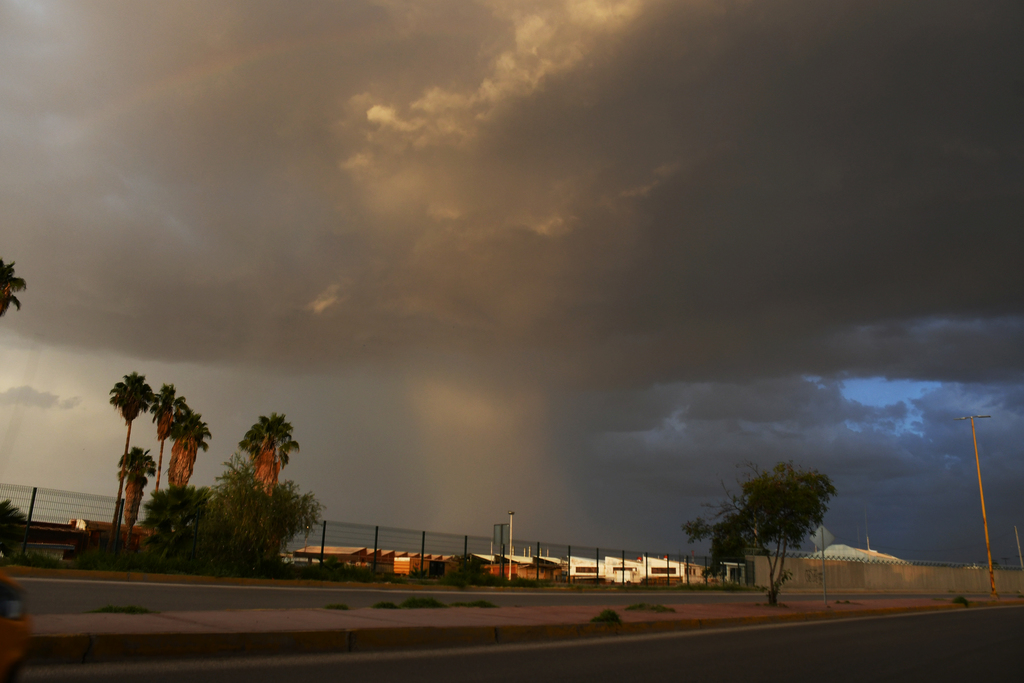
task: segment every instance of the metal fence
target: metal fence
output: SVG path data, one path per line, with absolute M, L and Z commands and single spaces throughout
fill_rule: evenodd
M 27 516 L 31 513 L 31 520 L 37 522 L 66 524 L 73 519 L 82 519 L 109 522 L 114 518 L 116 497 L 81 493 L 45 488 L 0 483 L 0 502 L 9 500 Z
M 511 538 L 511 548 L 495 544 L 493 538 L 474 535 L 461 535 L 439 532 L 326 520 L 291 539 L 285 547 L 290 552 L 304 549 L 315 557 L 319 549 L 328 558 L 339 548 L 366 549 L 371 557 L 386 552 L 452 556 L 475 555 L 489 556 L 497 562 L 511 561 L 517 564 L 517 577 L 522 578 L 542 578 L 543 566 L 558 565 L 573 581 L 634 582 L 708 583 L 709 575 L 705 570 L 712 566 L 711 558 L 703 556 L 547 542 L 528 538 Z M 752 568 L 741 558 L 720 565 L 723 580 L 753 585 Z

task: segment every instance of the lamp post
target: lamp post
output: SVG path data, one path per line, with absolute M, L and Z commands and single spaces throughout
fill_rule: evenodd
M 998 598 L 995 584 L 987 520 L 982 482 L 980 468 L 980 461 L 978 452 L 974 419 L 990 418 L 992 416 L 986 415 L 977 415 L 955 418 L 957 420 L 971 420 L 972 435 L 976 459 L 976 465 L 978 477 L 986 545 L 991 592 L 992 598 Z
M 509 581 L 512 581 L 512 516 L 516 512 L 513 510 L 509 510 Z

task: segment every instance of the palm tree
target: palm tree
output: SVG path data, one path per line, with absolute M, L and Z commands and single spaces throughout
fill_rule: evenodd
M 156 474 L 156 465 L 148 451 L 136 446 L 131 448 L 127 456 L 123 457 L 119 465 L 126 473 L 125 508 L 125 519 L 127 527 L 127 533 L 125 539 L 125 548 L 129 545 L 133 528 L 137 520 L 144 489 L 148 481 L 148 477 Z
M 124 454 L 122 458 L 117 499 L 112 527 L 112 531 L 117 524 L 126 469 L 127 457 L 129 450 L 132 423 L 140 414 L 148 411 L 154 399 L 154 395 L 151 388 L 146 382 L 145 376 L 133 371 L 130 375 L 125 375 L 122 382 L 116 383 L 110 392 L 110 404 L 114 406 L 127 425 L 127 433 Z
M 206 440 L 212 436 L 207 424 L 201 419 L 202 415 L 185 407 L 179 415 L 175 417 L 170 436 L 173 442 L 172 449 L 172 455 L 168 469 L 168 483 L 172 486 L 186 486 L 192 475 L 197 454 L 199 449 L 208 450 L 209 446 Z
M 200 511 L 210 496 L 210 489 L 206 487 L 182 486 L 171 486 L 161 491 L 155 491 L 149 500 L 144 505 L 146 515 L 141 525 L 152 529 L 153 533 L 146 541 L 147 548 L 163 557 L 183 556 L 191 546 L 195 532 L 195 524 Z
M 14 269 L 15 261 L 7 264 L 0 258 L 0 318 L 4 315 L 12 303 L 20 311 L 20 301 L 14 294 L 15 292 L 24 291 L 26 287 L 25 279 L 14 276 Z
M 261 416 L 239 443 L 239 447 L 248 453 L 254 465 L 256 479 L 260 481 L 268 494 L 272 494 L 273 488 L 277 485 L 280 469 L 289 463 L 289 453 L 300 450 L 298 442 L 293 440 L 292 435 L 293 428 L 283 414 L 272 413 L 270 417 Z
M 26 516 L 9 500 L 0 501 L 0 553 L 5 556 L 14 555 L 15 549 L 24 538 L 24 527 L 26 523 Z
M 159 459 L 157 465 L 155 486 L 154 491 L 159 491 L 165 441 L 170 435 L 174 421 L 188 408 L 184 397 L 176 396 L 176 390 L 173 384 L 163 384 L 152 405 L 150 411 L 153 416 L 153 421 L 157 426 L 157 437 L 160 443 Z

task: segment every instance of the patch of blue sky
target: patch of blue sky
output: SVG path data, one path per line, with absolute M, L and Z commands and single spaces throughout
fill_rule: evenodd
M 941 387 L 941 382 L 908 380 L 891 380 L 881 377 L 846 379 L 842 381 L 840 390 L 844 398 L 875 407 L 882 407 L 902 402 L 908 407 L 906 417 L 897 423 L 895 433 L 910 432 L 920 435 L 919 422 L 921 415 L 914 405 L 913 400 L 918 399 L 927 393 Z

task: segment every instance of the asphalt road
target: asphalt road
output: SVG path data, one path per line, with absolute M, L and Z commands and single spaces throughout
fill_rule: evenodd
M 185 584 L 165 584 L 83 580 L 19 578 L 19 583 L 26 589 L 29 612 L 38 614 L 81 613 L 107 605 L 139 605 L 155 611 L 184 611 L 246 609 L 314 608 L 330 603 L 344 603 L 353 608 L 367 607 L 382 600 L 400 602 L 410 595 L 432 596 L 444 602 L 485 599 L 501 606 L 576 605 L 627 605 L 657 597 L 659 602 L 678 604 L 688 603 L 749 602 L 761 600 L 762 594 L 755 592 L 694 592 L 678 590 L 636 591 L 498 591 L 482 589 L 447 591 L 360 588 L 309 588 L 220 586 Z M 821 596 L 813 594 L 784 594 L 783 601 L 821 600 Z M 830 594 L 830 599 L 848 599 L 865 598 L 865 594 Z M 949 598 L 948 593 L 933 597 Z M 929 597 L 916 594 L 908 597 Z M 900 597 L 887 593 L 885 597 Z
M 637 637 L 613 637 L 562 643 L 387 654 L 351 654 L 267 657 L 31 667 L 24 672 L 24 681 L 145 681 L 149 683 L 258 682 L 289 680 L 416 681 L 422 683 L 557 681 L 561 683 L 612 681 L 760 682 L 771 681 L 927 681 L 968 681 L 1021 680 L 1022 652 L 1019 639 L 1024 631 L 1024 607 L 1003 607 L 790 625 Z

